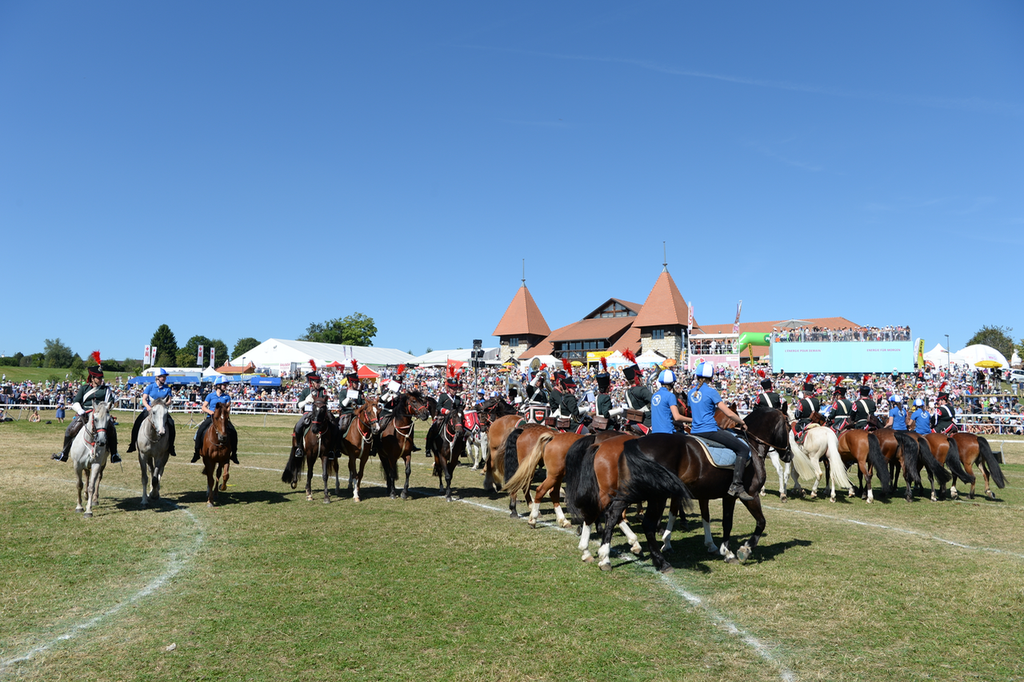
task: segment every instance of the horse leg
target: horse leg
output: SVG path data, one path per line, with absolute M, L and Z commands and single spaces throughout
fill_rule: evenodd
M 99 464 L 93 464 L 91 468 L 86 491 L 86 504 L 83 516 L 90 519 L 93 515 L 91 510 L 96 501 L 98 494 L 98 488 L 100 472 Z
M 661 552 L 657 543 L 656 532 L 667 502 L 666 498 L 659 499 L 650 500 L 642 521 L 642 526 L 648 545 L 652 563 L 657 571 L 664 573 L 670 573 L 675 569 L 667 562 Z
M 625 536 L 630 546 L 630 551 L 634 554 L 638 556 L 643 552 L 637 536 L 632 530 L 625 518 L 625 510 L 624 508 L 621 515 L 622 519 L 618 526 Z
M 145 508 L 148 504 L 149 467 L 147 465 L 146 457 L 142 453 L 140 448 L 138 457 L 140 463 L 142 490 L 142 496 L 141 505 Z M 154 492 L 155 490 L 155 481 L 154 483 Z
M 325 455 L 320 458 L 322 466 L 322 472 L 324 491 L 324 498 L 323 503 L 328 505 L 332 501 L 330 497 L 328 485 L 329 487 L 330 467 L 329 458 Z
M 591 525 L 585 521 L 580 527 L 580 540 L 578 544 L 578 549 L 582 554 L 581 560 L 587 563 L 592 563 L 594 559 L 593 555 L 590 553 L 589 548 Z
M 718 554 L 723 557 L 726 562 L 731 563 L 737 563 L 737 557 L 732 552 L 729 547 L 731 539 L 731 530 L 733 522 L 736 498 L 727 494 L 722 501 L 722 523 L 723 527 L 722 540 L 718 549 Z M 759 502 L 758 497 L 754 499 Z
M 606 509 L 604 515 L 604 527 L 601 544 L 598 553 L 598 567 L 606 571 L 611 570 L 610 553 L 610 544 L 612 535 L 615 527 L 614 520 L 622 518 L 626 509 L 626 505 L 616 498 Z M 633 537 L 632 542 L 639 546 L 636 536 L 630 531 Z M 619 526 L 621 528 L 624 524 L 628 528 L 624 519 Z
M 405 481 L 402 493 L 401 494 L 401 499 L 406 500 L 409 496 L 409 481 L 411 473 L 411 452 L 404 455 L 405 465 Z
M 709 505 L 707 499 L 701 499 L 699 502 L 705 539 L 705 546 L 709 554 L 718 554 L 718 547 L 714 540 L 711 531 Z
M 510 518 L 516 519 L 520 517 L 517 511 L 517 493 L 513 491 L 510 495 L 509 506 L 510 514 Z
M 226 492 L 228 481 L 230 476 L 229 472 L 230 466 L 230 461 L 226 461 L 218 470 L 218 478 L 220 478 L 220 492 Z M 221 478 L 221 472 L 223 475 Z
M 76 470 L 78 500 L 75 511 L 80 513 L 84 511 L 84 507 L 82 503 L 82 494 L 84 485 L 83 474 L 83 470 L 76 462 L 75 466 Z
M 208 483 L 207 492 L 208 497 L 207 500 L 208 507 L 213 507 L 216 488 L 214 484 L 214 464 L 210 461 L 204 458 L 204 473 L 206 474 Z
M 749 512 L 754 517 L 756 524 L 754 533 L 748 539 L 737 551 L 737 557 L 740 562 L 744 562 L 750 558 L 754 549 L 758 544 L 766 526 L 766 520 L 763 514 L 759 500 L 755 499 L 751 501 L 744 501 L 744 504 Z
M 567 528 L 571 527 L 571 522 L 565 516 L 561 506 L 560 493 L 561 480 L 557 480 L 553 485 L 551 489 L 550 496 L 553 506 L 553 510 L 556 516 L 556 520 L 558 527 Z

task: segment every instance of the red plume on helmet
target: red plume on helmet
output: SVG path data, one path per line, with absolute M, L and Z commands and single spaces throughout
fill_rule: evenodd
M 397 374 L 402 375 L 405 371 L 406 367 L 405 363 L 401 364 L 397 367 Z
M 91 359 L 98 365 L 101 365 L 100 351 L 96 350 L 90 354 Z
M 939 392 L 945 391 L 944 390 L 948 383 L 948 381 L 943 381 L 939 388 Z
M 572 374 L 572 367 L 570 362 L 567 358 L 563 357 L 561 360 L 564 369 L 569 376 L 573 375 Z
M 868 374 L 864 374 L 862 380 L 862 385 L 867 385 L 870 379 L 870 375 Z
M 814 374 L 809 374 L 805 377 L 804 382 L 805 384 L 813 382 L 814 378 Z
M 622 351 L 623 356 L 632 363 L 636 364 L 637 361 L 634 353 L 631 349 L 627 348 Z
M 763 379 L 764 378 L 766 378 L 766 373 L 764 369 L 758 369 L 757 372 L 758 376 Z
M 606 358 L 603 356 L 600 357 L 600 362 L 602 369 L 603 372 L 607 373 L 608 369 L 607 362 Z
M 353 359 L 352 358 L 351 363 L 351 364 L 353 371 L 357 371 L 358 369 L 358 364 L 357 360 Z
M 318 371 L 317 370 L 317 367 L 313 359 L 309 359 L 308 361 L 314 372 Z
M 456 372 L 455 367 L 453 364 L 449 363 L 447 367 L 447 371 L 449 378 L 455 378 L 456 376 Z
M 840 375 L 836 377 L 836 379 L 834 383 L 834 387 L 838 388 L 841 384 L 844 378 Z

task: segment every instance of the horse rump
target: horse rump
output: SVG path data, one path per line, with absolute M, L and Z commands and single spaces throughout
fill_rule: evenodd
M 599 511 L 599 488 L 593 466 L 596 436 L 589 435 L 579 439 L 571 445 L 566 454 L 564 485 L 565 499 L 570 514 L 577 525 L 583 525 L 596 521 Z
M 954 438 L 947 438 L 948 452 L 946 459 L 946 464 L 954 477 L 969 485 L 974 484 L 976 477 L 966 472 L 960 459 L 958 447 Z
M 888 469 L 888 465 L 882 452 L 878 438 L 872 433 L 868 433 L 868 460 L 878 477 L 881 485 L 881 493 L 889 496 L 891 487 L 891 480 Z M 918 476 L 918 482 L 920 482 L 919 474 Z M 914 470 L 916 473 L 916 466 Z
M 518 469 L 513 476 L 506 475 L 506 482 L 501 491 L 515 494 L 522 490 L 528 489 L 538 464 L 544 455 L 546 446 L 553 439 L 554 433 L 546 432 L 539 437 L 524 461 L 518 464 Z M 508 468 L 506 464 L 506 473 Z
M 510 433 L 505 442 L 502 453 L 504 469 L 503 474 L 505 479 L 500 483 L 504 484 L 517 474 L 519 464 L 518 460 L 517 441 L 520 436 L 523 432 L 523 428 L 516 428 Z
M 623 449 L 623 458 L 628 475 L 624 480 L 620 476 L 621 485 L 617 496 L 629 505 L 655 498 L 670 498 L 680 500 L 684 510 L 689 511 L 692 506 L 693 497 L 686 485 L 673 473 L 659 463 L 641 453 L 638 439 L 625 442 Z
M 1005 479 L 1000 466 L 986 439 L 981 436 L 977 436 L 979 451 L 983 459 L 985 465 L 988 467 L 990 476 L 1000 490 L 1005 487 Z

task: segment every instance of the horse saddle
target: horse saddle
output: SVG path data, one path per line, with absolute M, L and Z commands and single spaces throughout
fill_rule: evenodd
M 706 457 L 711 464 L 719 468 L 725 468 L 729 469 L 733 468 L 737 456 L 733 450 L 713 441 L 701 437 L 696 435 L 690 434 L 702 447 Z

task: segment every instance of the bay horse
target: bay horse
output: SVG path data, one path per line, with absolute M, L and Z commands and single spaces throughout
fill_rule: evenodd
M 509 437 L 516 428 L 533 428 L 541 425 L 527 424 L 526 419 L 517 414 L 500 416 L 492 422 L 487 430 L 488 451 L 484 469 L 484 490 L 489 493 L 496 493 L 496 488 L 504 484 L 505 478 L 504 468 L 505 462 L 505 448 Z
M 444 492 L 446 501 L 453 501 L 453 496 L 451 490 L 451 482 L 453 471 L 458 464 L 459 458 L 466 452 L 466 443 L 465 428 L 463 422 L 464 417 L 462 407 L 457 404 L 455 408 L 448 413 L 445 418 L 438 422 L 432 438 L 428 438 L 426 445 L 427 454 L 434 456 L 434 464 L 432 474 L 437 476 L 439 480 L 439 490 Z
M 74 465 L 77 482 L 78 501 L 75 512 L 83 512 L 83 518 L 92 518 L 92 508 L 98 500 L 99 486 L 108 457 L 106 428 L 109 420 L 109 408 L 106 402 L 96 402 L 93 407 L 83 428 L 78 432 L 70 448 L 70 458 Z M 84 508 L 82 502 L 83 487 L 86 487 L 86 502 Z M 88 471 L 87 479 L 82 477 Z
M 162 477 L 169 457 L 170 449 L 169 410 L 163 399 L 157 399 L 151 403 L 148 416 L 140 426 L 137 438 L 137 451 L 141 472 L 142 494 L 142 506 L 147 506 L 150 499 L 159 500 Z M 152 494 L 146 492 L 151 482 Z
M 427 420 L 430 416 L 430 401 L 418 391 L 414 390 L 401 394 L 396 398 L 392 415 L 387 422 L 373 438 L 373 452 L 378 454 L 386 480 L 387 492 L 392 499 L 398 497 L 397 484 L 398 473 L 397 464 L 400 459 L 405 461 L 405 484 L 400 495 L 403 500 L 408 498 L 409 480 L 411 472 L 411 457 L 414 433 L 414 419 Z
M 636 447 L 644 454 L 676 474 L 689 490 L 693 498 L 699 501 L 705 538 L 705 546 L 709 553 L 720 555 L 728 562 L 745 561 L 751 556 L 766 528 L 766 522 L 757 492 L 763 484 L 766 476 L 764 463 L 769 449 L 774 448 L 785 463 L 794 459 L 789 440 L 790 425 L 788 416 L 775 408 L 757 408 L 744 417 L 747 430 L 739 432 L 738 436 L 745 439 L 751 449 L 751 465 L 744 473 L 744 489 L 754 493 L 751 500 L 741 500 L 755 521 L 755 531 L 734 555 L 730 548 L 731 534 L 736 498 L 726 493 L 732 482 L 733 469 L 716 466 L 710 461 L 703 447 L 694 437 L 681 434 L 654 434 L 638 439 Z M 722 517 L 723 533 L 721 543 L 716 543 L 711 532 L 709 503 L 710 499 L 722 499 Z M 682 505 L 674 499 L 663 539 L 663 552 L 671 549 L 670 535 L 676 518 L 682 516 Z
M 222 492 L 226 491 L 232 454 L 237 447 L 237 433 L 229 420 L 230 408 L 227 403 L 219 403 L 215 409 L 211 418 L 212 422 L 205 432 L 200 450 L 203 464 L 202 472 L 207 478 L 207 507 L 213 507 L 218 487 Z
M 361 484 L 366 463 L 373 451 L 373 438 L 379 431 L 379 417 L 378 404 L 376 398 L 367 398 L 364 403 L 356 408 L 353 412 L 352 419 L 345 433 L 339 433 L 339 448 L 341 453 L 348 455 L 349 480 L 348 487 L 352 492 L 354 501 L 361 502 Z M 334 465 L 337 471 L 337 461 Z
M 330 473 L 334 471 L 336 478 L 336 493 L 340 498 L 340 485 L 338 481 L 338 472 L 337 455 L 341 435 L 325 400 L 318 397 L 313 403 L 311 425 L 302 435 L 302 457 L 295 457 L 297 450 L 294 444 L 290 450 L 287 462 L 281 478 L 282 482 L 289 484 L 294 490 L 305 466 L 307 473 L 307 478 L 305 490 L 307 501 L 313 501 L 312 488 L 311 484 L 314 466 L 317 459 L 321 460 L 324 491 L 323 503 L 327 504 L 331 502 L 328 484 Z
M 978 462 L 982 470 L 985 482 L 985 497 L 994 501 L 995 495 L 990 487 L 989 478 L 1001 489 L 1005 487 L 1005 479 L 997 459 L 991 449 L 987 440 L 983 437 L 971 433 L 959 432 L 951 436 L 957 448 L 960 460 L 967 474 L 973 477 L 973 465 Z M 971 482 L 970 487 L 969 498 L 974 499 L 975 483 Z M 955 481 L 951 486 L 951 494 L 953 498 L 957 496 Z
M 647 501 L 642 524 L 653 566 L 660 572 L 669 573 L 673 567 L 663 558 L 656 536 L 657 527 L 669 498 L 680 500 L 683 505 L 688 505 L 692 498 L 687 486 L 670 471 L 641 452 L 639 445 L 643 439 L 617 433 L 597 444 L 594 435 L 582 436 L 571 445 L 566 456 L 565 470 L 566 500 L 573 518 L 581 527 L 580 549 L 586 562 L 594 560 L 589 551 L 590 524 L 601 522 L 602 536 L 598 556 L 598 566 L 603 570 L 611 570 L 610 553 L 611 536 L 629 505 Z
M 947 467 L 952 474 L 952 480 L 950 494 L 954 500 L 957 496 L 955 489 L 955 482 L 957 478 L 968 484 L 973 486 L 975 482 L 975 476 L 967 474 L 961 462 L 957 445 L 946 434 L 938 433 L 930 433 L 919 436 L 924 442 L 939 467 Z M 939 478 L 939 491 L 937 496 L 935 489 L 935 478 L 931 470 L 927 470 L 931 491 L 930 500 L 937 501 L 945 494 L 945 481 Z
M 540 501 L 546 494 L 550 496 L 557 524 L 565 529 L 572 525 L 563 512 L 561 505 L 561 488 L 565 475 L 566 458 L 569 448 L 584 436 L 574 433 L 561 433 L 549 429 L 545 431 L 531 430 L 530 438 L 520 436 L 515 447 L 517 459 L 513 475 L 508 476 L 502 490 L 510 493 L 510 510 L 512 517 L 516 517 L 516 495 L 521 490 L 531 509 L 527 523 L 534 528 L 540 515 Z M 536 469 L 542 460 L 545 476 L 531 499 L 530 488 Z M 512 464 L 507 462 L 505 466 L 506 473 L 512 470 Z M 512 448 L 506 447 L 506 458 Z M 600 440 L 608 440 L 609 436 Z
M 875 433 L 859 429 L 846 429 L 838 436 L 838 449 L 845 468 L 853 464 L 858 464 L 858 482 L 861 489 L 861 498 L 870 504 L 874 499 L 872 487 L 872 477 L 876 471 L 881 487 L 881 493 L 887 497 L 890 493 L 891 480 L 888 467 L 888 463 L 882 452 L 878 438 Z

